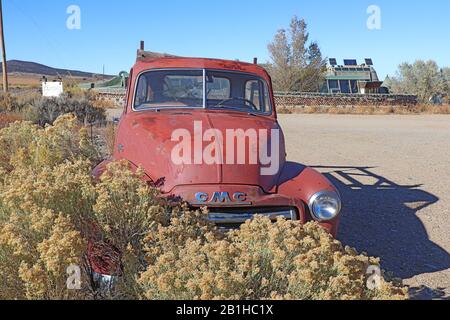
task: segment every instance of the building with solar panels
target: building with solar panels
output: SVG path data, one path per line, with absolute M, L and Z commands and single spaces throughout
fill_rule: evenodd
M 322 91 L 334 94 L 338 93 L 347 94 L 375 94 L 388 93 L 386 88 L 382 87 L 383 82 L 379 80 L 377 73 L 374 69 L 372 59 L 365 59 L 364 64 L 358 64 L 357 59 L 345 59 L 343 65 L 339 65 L 336 59 L 329 59 L 329 64 L 326 76 L 326 83 L 324 86 Z

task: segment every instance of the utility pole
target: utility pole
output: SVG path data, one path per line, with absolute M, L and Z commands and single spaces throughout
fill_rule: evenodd
M 3 19 L 2 0 L 0 0 L 0 41 L 2 49 L 2 59 L 3 87 L 4 92 L 8 92 L 8 76 L 7 72 L 6 53 L 5 42 L 4 38 Z

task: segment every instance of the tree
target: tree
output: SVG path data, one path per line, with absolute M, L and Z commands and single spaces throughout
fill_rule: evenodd
M 428 102 L 430 98 L 436 95 L 441 95 L 448 94 L 450 80 L 449 79 L 449 68 L 440 69 L 436 62 L 431 60 L 427 61 L 418 60 L 412 64 L 403 63 L 399 66 L 396 75 L 387 79 L 386 84 L 392 93 L 417 95 L 419 100 L 423 102 Z
M 291 49 L 289 45 L 285 30 L 279 30 L 275 36 L 274 41 L 268 46 L 271 56 L 272 62 L 269 66 L 269 68 L 274 84 L 276 90 L 283 90 L 284 87 L 288 91 L 290 90 L 293 76 L 292 71 L 290 65 Z
M 446 67 L 442 69 L 443 78 L 445 79 L 445 90 L 447 97 L 449 97 L 450 99 L 450 67 Z
M 275 90 L 282 91 L 299 91 L 308 92 L 317 91 L 322 83 L 326 65 L 326 61 L 323 58 L 318 43 L 314 42 L 309 42 L 309 34 L 307 30 L 307 24 L 304 19 L 298 19 L 295 15 L 291 21 L 289 32 L 284 29 L 279 30 L 275 36 L 273 41 L 268 45 L 271 61 L 268 68 L 274 83 Z

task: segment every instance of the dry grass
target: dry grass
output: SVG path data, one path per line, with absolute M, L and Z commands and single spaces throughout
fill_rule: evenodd
M 15 73 L 9 73 L 8 76 L 8 81 L 11 88 L 41 88 L 41 83 L 42 75 L 35 74 Z M 92 78 L 70 77 L 63 77 L 63 81 L 66 83 L 77 83 L 75 84 L 86 82 L 93 82 L 98 81 L 98 79 Z M 46 77 L 51 81 L 57 77 L 50 77 Z
M 435 106 L 426 111 L 429 113 L 436 114 L 450 114 L 450 105 L 443 105 L 441 106 Z
M 6 128 L 7 127 L 11 124 L 17 121 L 22 121 L 23 119 L 23 117 L 19 114 L 0 114 L 0 129 Z
M 93 99 L 93 104 L 96 108 L 105 109 L 103 110 L 113 109 L 117 109 L 122 108 L 122 105 L 114 101 L 107 99 L 98 97 L 94 100 Z
M 94 142 L 96 146 L 99 150 L 104 160 L 105 159 L 110 159 L 113 155 L 114 151 L 116 134 L 117 130 L 117 125 L 112 123 L 107 122 L 106 126 L 97 126 L 89 127 L 88 131 L 91 138 Z
M 357 105 L 359 106 L 283 106 L 279 106 L 277 110 L 279 114 L 333 114 L 342 115 L 346 114 L 367 115 L 381 115 L 398 114 L 402 115 L 427 114 L 450 114 L 450 105 L 446 105 L 438 106 L 421 104 L 414 106 L 378 106 L 380 107 Z
M 108 124 L 104 132 L 104 138 L 106 142 L 107 151 L 110 156 L 112 156 L 114 152 L 115 141 L 116 133 L 117 126 L 114 124 Z
M 10 87 L 15 88 L 13 87 L 20 88 L 36 88 L 40 87 L 41 83 L 41 79 L 42 77 L 38 75 L 26 74 L 9 74 L 8 79 L 8 80 Z

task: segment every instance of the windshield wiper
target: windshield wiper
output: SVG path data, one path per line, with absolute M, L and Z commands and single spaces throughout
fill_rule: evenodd
M 217 105 L 213 106 L 208 106 L 208 109 L 226 109 L 235 111 L 239 111 L 245 113 L 249 114 L 247 115 L 258 116 L 257 112 L 253 112 L 248 110 L 248 108 L 244 108 L 229 106 L 224 106 Z

